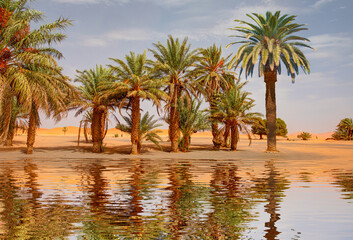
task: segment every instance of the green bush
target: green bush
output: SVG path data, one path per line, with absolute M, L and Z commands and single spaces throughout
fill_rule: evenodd
M 312 136 L 310 133 L 306 132 L 302 132 L 301 134 L 297 135 L 297 138 L 301 138 L 303 140 L 307 140 L 311 138 Z

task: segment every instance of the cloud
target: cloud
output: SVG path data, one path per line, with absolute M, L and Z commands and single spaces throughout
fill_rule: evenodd
M 106 40 L 95 38 L 85 38 L 82 42 L 82 43 L 84 46 L 93 47 L 103 47 L 107 46 L 108 42 Z
M 132 2 L 134 0 L 52 0 L 52 1 L 60 3 L 79 4 L 97 4 L 102 3 L 111 4 L 115 3 L 122 4 L 127 4 Z M 167 7 L 175 7 L 180 6 L 187 5 L 193 2 L 197 2 L 199 0 L 135 0 L 141 2 L 153 3 L 153 4 L 162 6 Z
M 324 34 L 308 37 L 311 41 L 311 45 L 318 50 L 314 52 L 309 50 L 306 54 L 309 59 L 325 59 L 328 61 L 346 61 L 351 58 L 350 55 L 352 55 L 353 47 L 353 37 L 346 33 L 337 33 L 333 34 Z
M 79 40 L 84 46 L 93 47 L 105 47 L 109 45 L 111 43 L 117 41 L 140 41 L 153 40 L 167 36 L 166 35 L 166 34 L 152 30 L 136 28 L 130 28 L 132 29 L 117 30 L 111 31 L 104 34 L 99 38 L 95 37 L 86 36 L 82 37 L 83 38 Z
M 150 40 L 158 38 L 162 36 L 164 36 L 164 34 L 152 30 L 142 29 L 134 28 L 136 29 L 132 29 L 118 30 L 107 33 L 104 37 L 108 39 L 108 41 L 120 40 L 127 41 L 139 41 Z
M 320 0 L 316 1 L 312 6 L 315 8 L 318 8 L 325 4 L 335 1 L 336 0 Z

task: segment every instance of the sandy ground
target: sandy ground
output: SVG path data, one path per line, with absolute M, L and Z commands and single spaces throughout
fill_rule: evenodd
M 111 159 L 130 158 L 153 159 L 205 159 L 228 160 L 236 159 L 241 160 L 255 160 L 278 159 L 284 161 L 298 161 L 302 160 L 325 161 L 325 164 L 330 164 L 330 161 L 339 162 L 342 164 L 349 164 L 353 167 L 353 141 L 327 141 L 321 138 L 305 141 L 294 139 L 289 140 L 282 138 L 278 139 L 278 153 L 266 153 L 266 140 L 253 140 L 250 147 L 245 136 L 241 137 L 237 151 L 230 151 L 227 149 L 213 150 L 211 141 L 212 137 L 210 132 L 198 133 L 192 135 L 190 152 L 186 153 L 169 153 L 170 144 L 167 140 L 167 131 L 165 130 L 160 134 L 164 140 L 161 144 L 163 148 L 163 152 L 150 143 L 144 143 L 141 155 L 135 156 L 129 155 L 130 147 L 130 142 L 129 135 L 123 134 L 116 130 L 110 130 L 107 135 L 104 142 L 104 153 L 100 154 L 91 153 L 91 143 L 86 143 L 82 133 L 81 138 L 80 146 L 77 145 L 77 133 L 78 129 L 74 127 L 68 127 L 68 131 L 64 134 L 62 128 L 52 129 L 42 129 L 38 130 L 34 147 L 34 154 L 30 156 L 25 154 L 26 140 L 26 134 L 15 136 L 13 147 L 0 147 L 0 160 L 12 160 L 29 158 L 42 159 L 54 158 L 58 159 L 93 158 Z

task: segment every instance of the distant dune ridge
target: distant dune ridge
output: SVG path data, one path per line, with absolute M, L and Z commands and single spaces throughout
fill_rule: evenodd
M 40 135 L 57 135 L 59 136 L 64 135 L 63 129 L 63 127 L 59 127 L 55 128 L 49 129 L 44 128 L 40 128 L 37 130 L 37 134 Z M 326 132 L 324 133 L 311 133 L 312 135 L 312 139 L 324 139 L 331 138 L 334 132 Z M 67 126 L 67 131 L 65 135 L 78 135 L 79 128 L 77 127 L 71 126 Z M 107 135 L 109 136 L 113 136 L 116 134 L 121 134 L 126 135 L 119 130 L 115 128 L 111 128 L 110 130 L 109 128 Z M 192 136 L 197 137 L 212 136 L 211 132 L 207 131 L 205 132 L 198 132 Z M 289 139 L 296 139 L 298 134 L 302 133 L 300 132 L 296 132 L 287 135 Z M 168 134 L 168 130 L 164 129 L 158 129 L 162 132 L 159 134 L 163 136 Z M 83 128 L 81 128 L 81 134 L 83 137 Z M 241 137 L 246 137 L 246 135 L 242 133 Z M 260 137 L 258 135 L 254 137 L 257 139 Z

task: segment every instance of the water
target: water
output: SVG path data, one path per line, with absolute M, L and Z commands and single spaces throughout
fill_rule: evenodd
M 353 239 L 353 167 L 337 168 L 333 165 L 318 169 L 307 161 L 298 164 L 306 167 L 292 167 L 290 163 L 277 160 L 259 161 L 223 160 L 176 160 L 122 159 L 118 160 L 100 159 L 79 159 L 51 160 L 26 159 L 19 161 L 0 161 L 0 239 L 264 239 L 268 240 L 283 239 Z

